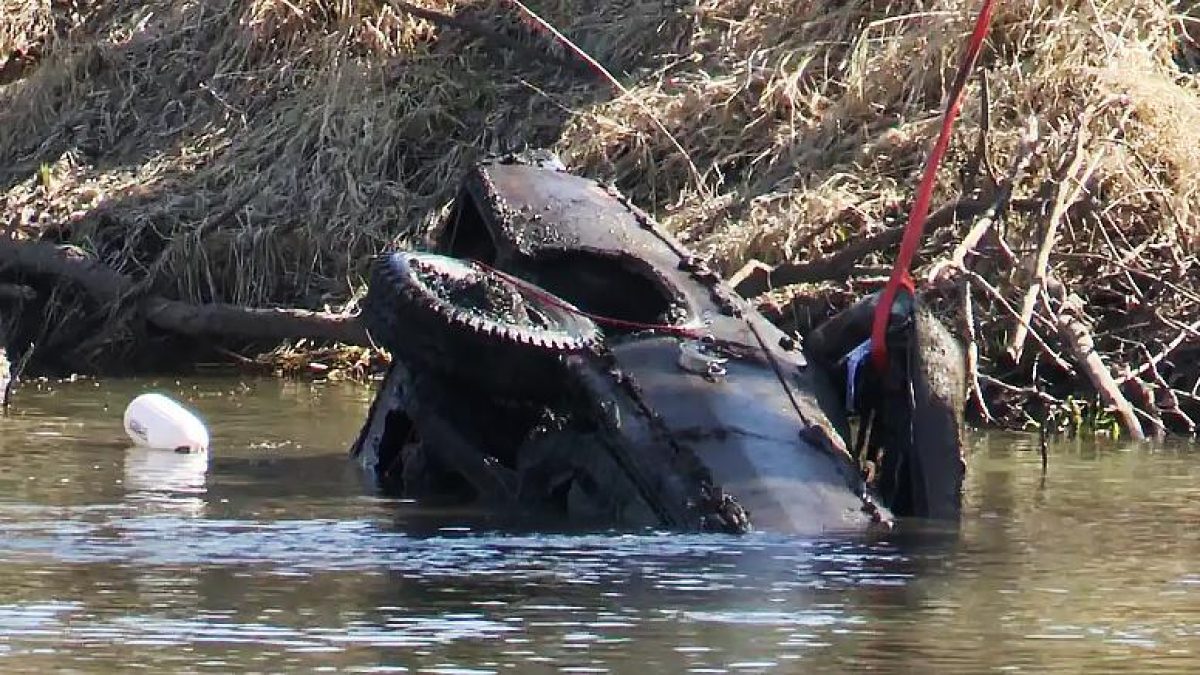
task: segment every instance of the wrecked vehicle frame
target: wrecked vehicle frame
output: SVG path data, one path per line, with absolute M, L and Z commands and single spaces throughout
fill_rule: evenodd
M 395 251 L 376 259 L 361 316 L 370 333 L 394 358 L 351 453 L 383 491 L 427 501 L 478 502 L 513 512 L 557 515 L 577 524 L 624 528 L 650 527 L 689 531 L 816 533 L 890 527 L 896 515 L 957 517 L 962 479 L 962 372 L 951 365 L 961 354 L 949 333 L 925 310 L 901 310 L 892 334 L 903 357 L 886 377 L 846 367 L 844 355 L 867 337 L 870 298 L 847 310 L 811 335 L 805 348 L 738 297 L 722 279 L 616 190 L 568 172 L 553 154 L 537 152 L 482 161 L 467 174 L 448 215 L 433 233 L 428 252 Z M 875 421 L 864 429 L 861 452 L 849 445 L 851 412 Z M 861 394 L 844 402 L 848 383 Z M 877 469 L 867 476 L 864 459 Z

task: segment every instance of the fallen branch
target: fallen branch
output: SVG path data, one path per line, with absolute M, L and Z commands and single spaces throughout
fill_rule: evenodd
M 1068 206 L 1074 203 L 1085 182 L 1083 178 L 1077 179 L 1076 189 L 1068 198 L 1067 181 L 1075 178 L 1084 160 L 1084 146 L 1086 142 L 1087 125 L 1092 113 L 1090 109 L 1084 111 L 1076 123 L 1074 131 L 1075 141 L 1074 147 L 1061 163 L 1054 179 L 1057 191 L 1049 217 L 1045 224 L 1040 243 L 1032 264 L 1032 279 L 1023 297 L 1020 312 L 1020 320 L 1014 331 L 1008 350 L 1012 362 L 1020 362 L 1027 334 L 1027 327 L 1031 321 L 1034 310 L 1046 282 L 1050 254 L 1057 239 L 1057 231 L 1065 216 Z
M 123 275 L 91 259 L 82 250 L 68 246 L 58 246 L 45 242 L 26 240 L 17 240 L 9 236 L 0 236 L 0 269 L 12 268 L 27 274 L 57 277 L 70 281 L 82 288 L 89 296 L 103 303 L 110 304 L 119 302 L 122 296 L 131 286 L 131 282 Z
M 323 340 L 363 346 L 371 345 L 357 317 L 289 308 L 250 308 L 227 304 L 214 304 L 198 305 L 152 297 L 145 305 L 146 318 L 158 327 L 189 335 L 218 334 L 238 336 L 275 341 L 296 338 Z
M 1148 422 L 1151 436 L 1157 440 L 1162 440 L 1166 434 L 1166 428 L 1161 411 L 1158 406 L 1151 386 L 1139 378 L 1135 378 L 1126 385 L 1137 405 L 1134 406 L 1134 411 L 1140 415 Z
M 1063 304 L 1056 321 L 1060 338 L 1071 353 L 1079 367 L 1087 376 L 1103 400 L 1116 412 L 1125 428 L 1134 440 L 1144 440 L 1146 436 L 1134 408 L 1121 392 L 1108 367 L 1095 349 L 1094 341 L 1087 327 L 1078 316 L 1077 301 L 1068 301 Z
M 46 276 L 69 282 L 79 287 L 101 305 L 115 307 L 125 302 L 134 302 L 147 321 L 159 328 L 193 336 L 214 334 L 275 341 L 294 338 L 305 338 L 364 346 L 372 344 L 357 317 L 297 309 L 249 308 L 227 304 L 193 304 L 152 295 L 133 294 L 135 283 L 132 279 L 85 256 L 78 249 L 57 246 L 46 242 L 20 241 L 7 237 L 0 237 L 0 269 L 11 268 L 31 275 Z
M 1025 320 L 1016 326 L 1008 351 L 1013 362 L 1020 362 L 1026 337 L 1026 329 L 1038 300 L 1047 287 L 1049 258 L 1057 239 L 1058 228 L 1064 223 L 1067 210 L 1079 200 L 1095 172 L 1105 151 L 1103 146 L 1085 167 L 1084 162 L 1084 148 L 1088 139 L 1088 125 L 1096 114 L 1124 100 L 1122 96 L 1111 96 L 1094 107 L 1084 110 L 1076 121 L 1073 132 L 1075 142 L 1072 149 L 1060 164 L 1053 179 L 1053 187 L 1056 192 L 1031 271 L 1032 279 L 1022 301 L 1021 317 Z M 1115 138 L 1125 125 L 1119 124 L 1110 131 L 1109 138 Z M 1076 184 L 1070 192 L 1066 188 L 1069 180 Z
M 774 288 L 794 284 L 843 279 L 849 276 L 858 261 L 869 254 L 883 251 L 898 244 L 902 238 L 904 227 L 896 226 L 850 244 L 836 253 L 807 263 L 784 263 L 773 268 L 757 260 L 751 260 L 728 280 L 737 293 L 747 298 L 754 297 Z M 990 207 L 990 200 L 968 199 L 949 204 L 939 209 L 929 216 L 926 226 L 928 231 L 958 221 L 976 217 Z
M 1158 410 L 1162 413 L 1170 414 L 1180 420 L 1189 434 L 1194 434 L 1196 430 L 1195 422 L 1180 408 L 1178 395 L 1174 389 L 1167 383 L 1158 369 L 1156 364 L 1152 364 L 1150 370 L 1158 390 L 1154 403 Z M 1148 362 L 1152 361 L 1149 351 L 1144 345 L 1138 345 Z

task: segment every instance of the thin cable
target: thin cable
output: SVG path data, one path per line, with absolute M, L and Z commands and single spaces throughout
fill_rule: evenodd
M 541 301 L 574 314 L 588 318 L 601 325 L 632 330 L 650 330 L 697 339 L 704 337 L 703 329 L 698 327 L 655 323 L 646 323 L 614 318 L 587 312 L 543 289 L 518 277 L 509 274 L 476 260 L 471 260 L 473 264 L 506 280 Z
M 534 12 L 519 0 L 503 0 L 514 6 L 531 22 L 532 26 L 548 34 L 557 42 L 571 53 L 582 60 L 598 75 L 623 95 L 631 100 L 652 122 L 656 127 L 668 140 L 685 161 L 701 195 L 706 198 L 710 197 L 703 178 L 691 157 L 674 135 L 668 130 L 653 110 L 616 79 L 607 69 L 588 53 L 559 31 L 550 23 Z

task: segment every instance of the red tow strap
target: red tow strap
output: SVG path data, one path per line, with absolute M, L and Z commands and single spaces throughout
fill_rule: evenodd
M 886 335 L 892 307 L 900 288 L 912 295 L 916 294 L 910 272 L 912 263 L 920 244 L 930 205 L 937 169 L 947 149 L 954 122 L 960 110 L 965 86 L 981 50 L 989 28 L 995 0 L 984 0 L 965 53 L 959 67 L 944 113 L 939 135 L 924 170 L 902 239 L 898 255 L 891 274 L 875 309 L 871 334 L 871 356 L 873 365 L 882 373 L 888 366 Z

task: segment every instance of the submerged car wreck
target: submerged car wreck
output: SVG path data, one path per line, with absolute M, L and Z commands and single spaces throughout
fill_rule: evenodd
M 753 309 L 703 263 L 617 192 L 567 171 L 553 155 L 538 154 L 485 161 L 471 171 L 426 252 L 392 252 L 376 260 L 361 316 L 374 341 L 392 352 L 393 362 L 351 453 L 384 491 L 430 501 L 483 502 L 518 513 L 559 515 L 574 523 L 621 528 L 651 527 L 687 531 L 815 533 L 889 527 L 896 515 L 953 519 L 958 514 L 962 479 L 962 374 L 957 344 L 928 312 L 897 306 L 888 342 L 898 358 L 884 377 L 858 366 L 852 351 L 869 336 L 870 298 L 833 319 L 811 335 L 805 348 Z M 858 445 L 850 444 L 852 416 L 861 417 Z

